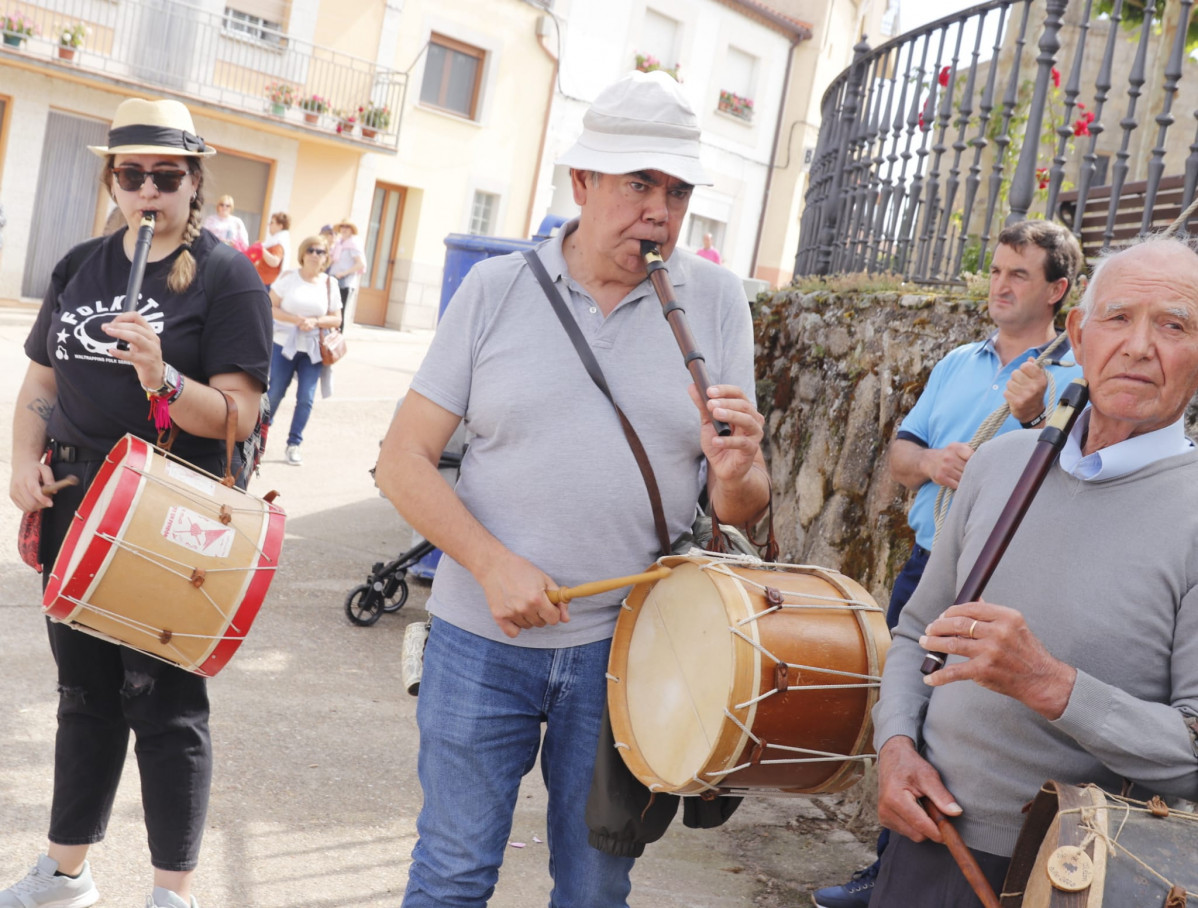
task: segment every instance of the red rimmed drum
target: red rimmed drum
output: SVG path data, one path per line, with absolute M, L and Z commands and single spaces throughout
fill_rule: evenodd
M 813 794 L 846 789 L 862 775 L 864 758 L 872 754 L 871 709 L 877 700 L 884 657 L 891 638 L 882 611 L 862 586 L 835 571 L 814 567 L 739 561 L 720 556 L 692 555 L 661 558 L 659 563 L 672 568 L 667 578 L 633 587 L 617 622 L 609 664 L 608 707 L 616 745 L 632 773 L 650 789 L 688 795 L 710 791 Z
M 227 664 L 247 634 L 274 576 L 283 539 L 285 515 L 278 506 L 231 487 L 143 440 L 127 434 L 109 453 L 76 513 L 57 558 L 44 595 L 43 610 L 54 620 L 167 661 L 191 672 L 211 677 Z

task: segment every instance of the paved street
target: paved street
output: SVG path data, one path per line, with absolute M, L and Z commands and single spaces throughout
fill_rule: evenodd
M 347 336 L 350 353 L 336 369 L 336 395 L 317 402 L 303 448 L 304 466 L 290 467 L 281 458 L 291 402 L 277 416 L 269 451 L 251 491 L 278 490 L 289 520 L 280 571 L 248 640 L 225 670 L 210 683 L 216 762 L 212 804 L 196 893 L 202 908 L 334 908 L 338 906 L 398 906 L 403 889 L 421 794 L 416 777 L 415 702 L 399 686 L 399 652 L 405 625 L 423 619 L 427 588 L 416 583 L 407 607 L 366 630 L 347 623 L 342 602 L 375 561 L 390 559 L 409 545 L 410 531 L 376 490 L 368 473 L 398 397 L 404 393 L 432 335 L 353 326 Z M 635 868 L 632 908 L 722 908 L 806 904 L 809 887 L 838 881 L 869 861 L 871 849 L 840 827 L 836 799 L 761 799 L 745 805 L 720 831 L 687 831 L 679 820 Z M 53 668 L 44 633 L 38 577 L 18 560 L 14 543 L 19 515 L 5 497 L 0 512 L 0 792 L 0 887 L 22 876 L 44 845 L 51 779 L 56 694 Z M 141 906 L 149 889 L 148 864 L 132 750 L 107 840 L 92 849 L 93 871 L 105 906 Z M 522 792 L 511 847 L 492 904 L 498 908 L 526 908 L 547 903 L 548 881 L 540 774 L 534 770 Z M 8 491 L 12 404 L 27 363 L 21 346 L 34 316 L 31 309 L 0 308 L 0 487 Z

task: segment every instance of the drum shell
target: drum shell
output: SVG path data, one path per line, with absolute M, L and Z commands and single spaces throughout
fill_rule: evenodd
M 1001 897 L 1002 908 L 1164 908 L 1173 884 L 1194 894 L 1198 889 L 1198 816 L 1170 809 L 1167 816 L 1156 816 L 1143 809 L 1144 803 L 1115 797 L 1092 785 L 1076 786 L 1049 780 L 1035 797 L 1020 833 Z M 1093 883 L 1078 891 L 1066 891 L 1053 885 L 1049 869 L 1055 852 L 1062 846 L 1082 846 L 1093 870 Z
M 273 578 L 283 537 L 284 515 L 279 507 L 231 487 L 134 436 L 126 436 L 109 453 L 77 510 L 54 565 L 43 597 L 43 611 L 51 618 L 93 635 L 130 647 L 200 675 L 213 676 L 225 666 L 247 634 Z M 189 523 L 198 542 L 189 547 L 170 540 L 186 536 Z M 216 536 L 215 545 L 203 544 Z
M 634 586 L 617 623 L 610 666 L 609 711 L 619 751 L 634 775 L 652 789 L 682 794 L 763 789 L 805 794 L 844 790 L 861 776 L 860 755 L 872 752 L 871 712 L 890 634 L 881 611 L 861 586 L 836 572 L 813 567 L 770 566 L 691 557 L 662 558 L 675 572 L 661 582 Z M 779 588 L 789 605 L 779 610 L 767 601 L 763 588 Z M 795 758 L 816 758 L 784 748 L 818 751 L 830 757 L 811 762 L 794 762 Z M 824 598 L 852 601 L 859 607 L 830 608 Z M 675 661 L 675 643 L 684 638 L 687 655 Z M 852 675 L 873 677 L 870 685 L 857 684 Z M 805 667 L 778 676 L 787 663 Z M 809 595 L 812 608 L 797 606 Z M 692 624 L 713 625 L 693 632 Z M 687 709 L 699 716 L 691 725 Z

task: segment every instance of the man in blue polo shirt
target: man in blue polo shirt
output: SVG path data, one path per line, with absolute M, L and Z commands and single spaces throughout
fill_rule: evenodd
M 895 481 L 917 492 L 907 518 L 916 538 L 912 554 L 896 578 L 888 608 L 887 621 L 892 629 L 924 572 L 936 532 L 936 500 L 942 488 L 955 490 L 974 449 L 968 444 L 985 419 L 1006 402 L 1012 411 L 995 434 L 1042 425 L 1064 386 L 1081 375 L 1081 367 L 1074 364 L 1067 338 L 1054 348 L 1043 368 L 1034 362 L 1058 336 L 1053 322 L 1083 264 L 1082 252 L 1074 236 L 1063 226 L 1043 220 L 1024 220 L 1001 231 L 991 264 L 988 313 L 998 329 L 985 340 L 956 347 L 935 366 L 917 403 L 900 424 L 888 451 L 888 468 Z M 877 861 L 844 884 L 817 890 L 813 897 L 817 908 L 867 908 L 879 868 Z M 884 829 L 878 841 L 878 855 L 883 852 L 888 836 Z

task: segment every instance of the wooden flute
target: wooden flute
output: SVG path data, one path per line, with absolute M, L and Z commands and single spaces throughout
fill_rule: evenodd
M 1027 464 L 953 604 L 961 604 L 977 600 L 987 584 L 1052 465 L 1056 460 L 1076 420 L 1088 400 L 1088 387 L 1084 379 L 1076 379 L 1066 387 L 1046 427 L 1042 430 Z M 924 674 L 931 674 L 944 666 L 947 657 L 944 653 L 928 652 L 919 670 Z
M 143 210 L 135 246 L 123 307 L 124 312 L 136 311 L 142 282 L 155 229 L 156 212 Z M 121 350 L 128 350 L 128 343 L 122 339 L 116 346 Z
M 641 253 L 647 267 L 649 278 L 663 308 L 663 313 L 673 332 L 676 341 L 683 355 L 685 364 L 702 398 L 706 400 L 711 382 L 702 353 L 697 349 L 697 345 L 685 316 L 685 311 L 676 299 L 663 258 L 657 245 L 651 241 L 641 240 Z M 727 437 L 733 431 L 727 423 L 713 418 L 712 422 L 718 435 Z

